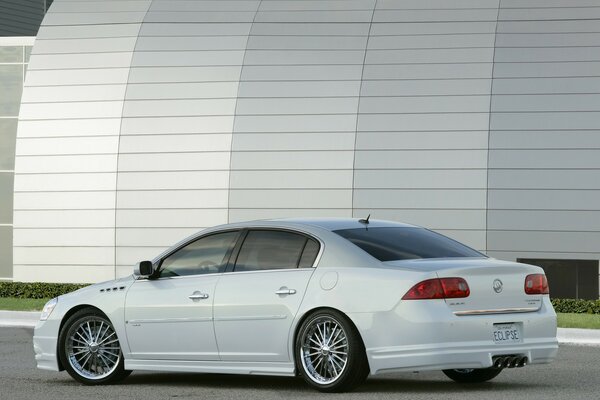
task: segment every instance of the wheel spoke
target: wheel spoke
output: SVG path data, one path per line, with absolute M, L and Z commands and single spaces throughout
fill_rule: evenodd
M 336 348 L 336 344 L 337 344 L 345 340 L 346 338 L 347 337 L 343 336 L 341 337 L 333 343 L 332 343 L 330 347 Z
M 107 342 L 103 342 L 98 344 L 102 346 L 100 347 L 107 347 L 105 346 L 115 343 L 119 342 L 118 341 L 118 339 L 114 339 L 114 340 Z
M 333 357 L 331 357 L 332 361 L 339 365 L 342 369 L 345 364 L 346 364 L 346 360 L 336 355 L 333 355 Z M 339 359 L 339 362 L 341 362 L 341 364 L 338 364 L 338 361 L 335 360 L 337 359 L 335 358 Z
M 110 325 L 107 325 L 104 331 L 100 337 L 102 339 L 104 339 L 106 335 L 106 334 L 109 330 L 110 329 L 111 329 Z
M 86 334 L 88 335 L 90 342 L 93 341 L 93 334 L 90 326 L 89 321 L 85 324 L 87 325 L 87 330 Z
M 115 332 L 112 332 L 111 334 L 105 337 L 102 341 L 98 343 L 98 345 L 102 345 L 103 344 L 110 338 L 114 335 L 115 335 Z
M 321 358 L 320 356 L 319 359 L 317 360 L 319 360 L 315 366 L 314 364 L 314 369 L 317 370 L 317 369 L 323 360 L 322 356 Z
M 106 357 L 101 353 L 99 353 L 99 356 L 101 360 L 105 365 L 107 369 L 110 369 L 111 367 L 112 361 Z
M 88 343 L 82 340 L 76 339 L 78 338 L 73 337 L 72 340 L 72 341 L 83 344 L 83 345 L 87 345 Z
M 333 345 L 336 341 L 342 332 L 341 329 L 340 329 L 332 340 L 331 339 L 330 347 L 333 346 Z
M 317 325 L 317 329 L 320 336 L 320 340 L 321 339 L 318 344 L 321 345 L 323 345 L 324 341 L 324 336 L 319 325 Z M 318 336 L 315 331 L 315 337 L 318 338 L 319 336 Z
M 336 364 L 333 359 L 330 356 L 329 361 L 333 371 L 333 376 L 337 376 L 338 374 L 338 369 L 336 368 Z M 340 369 L 341 371 L 341 368 Z
M 321 357 L 322 361 L 320 371 L 321 369 L 321 375 L 324 377 L 326 377 L 327 369 L 325 357 Z
M 98 342 L 104 323 L 102 320 L 101 323 L 96 335 L 95 342 Z
M 78 335 L 83 339 L 83 343 L 87 344 L 86 345 L 90 343 L 81 333 L 77 332 L 75 333 Z
M 111 351 L 107 350 L 102 350 L 103 354 L 107 356 L 118 358 L 119 356 L 119 352 L 113 353 Z
M 87 362 L 88 362 L 92 355 L 93 354 L 89 353 L 88 354 L 86 357 L 82 358 L 82 363 L 80 362 L 81 369 L 82 368 L 84 368 Z
M 336 330 L 339 328 L 337 327 L 339 326 L 335 325 L 330 335 L 326 344 L 329 346 L 330 344 L 334 339 L 334 335 L 336 335 Z

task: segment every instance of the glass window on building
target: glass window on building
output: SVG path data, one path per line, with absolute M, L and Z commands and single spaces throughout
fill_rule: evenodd
M 539 266 L 544 269 L 548 279 L 550 290 L 550 297 L 555 298 L 588 299 L 596 300 L 599 296 L 599 260 L 564 260 L 542 259 L 518 259 L 517 262 Z
M 0 183 L 0 279 L 12 279 L 13 215 L 13 198 L 14 180 L 15 148 L 19 110 L 26 68 L 33 42 L 33 38 L 9 37 L 0 37 Z
M 12 233 L 12 226 L 4 226 L 0 225 L 0 278 L 12 278 Z M 6 246 L 5 243 L 11 244 L 10 246 Z
M 18 116 L 23 85 L 23 63 L 7 64 L 0 63 L 0 93 L 3 93 L 0 97 L 0 116 L 5 117 Z M 21 56 L 23 52 L 23 48 L 21 46 Z

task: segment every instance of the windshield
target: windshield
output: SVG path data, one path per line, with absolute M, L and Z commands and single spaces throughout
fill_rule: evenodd
M 416 259 L 447 258 L 480 257 L 486 256 L 458 242 L 437 233 L 422 228 L 412 227 L 381 227 L 379 228 L 365 228 L 338 230 L 333 232 L 348 240 L 380 261 L 386 261 Z

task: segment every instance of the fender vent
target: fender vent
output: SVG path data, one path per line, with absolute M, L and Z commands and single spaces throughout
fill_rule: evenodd
M 113 292 L 123 290 L 125 289 L 125 286 L 122 286 L 118 287 L 112 287 L 100 289 L 100 292 Z

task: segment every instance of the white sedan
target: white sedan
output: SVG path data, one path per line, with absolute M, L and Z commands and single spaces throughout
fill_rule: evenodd
M 387 221 L 344 219 L 287 219 L 230 224 L 208 229 L 180 242 L 152 261 L 139 262 L 132 276 L 113 281 L 96 284 L 47 302 L 33 338 L 37 367 L 57 371 L 65 370 L 75 379 L 85 384 L 112 383 L 124 378 L 133 370 L 177 371 L 292 376 L 301 375 L 310 386 L 325 392 L 350 390 L 370 375 L 391 371 L 442 370 L 451 379 L 461 382 L 482 382 L 496 377 L 503 369 L 551 362 L 557 355 L 556 316 L 549 299 L 548 283 L 541 267 L 491 259 L 462 244 L 424 228 Z

